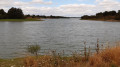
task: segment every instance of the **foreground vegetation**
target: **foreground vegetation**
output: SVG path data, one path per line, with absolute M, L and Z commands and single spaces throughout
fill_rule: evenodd
M 113 11 L 108 11 L 97 13 L 95 14 L 97 15 L 90 15 L 92 16 L 85 15 L 80 18 L 83 20 L 96 20 L 109 21 L 120 21 L 120 10 L 117 11 L 119 12 Z
M 58 54 L 54 51 L 53 50 L 51 55 L 40 55 L 36 57 L 37 56 L 27 56 L 23 58 L 9 59 L 0 59 L 0 67 L 119 67 L 120 65 L 120 47 L 117 43 L 117 46 L 115 47 L 110 48 L 109 46 L 104 49 L 105 50 L 100 50 L 100 46 L 98 43 L 96 46 L 96 52 L 93 54 L 91 54 L 90 49 L 87 49 L 85 44 L 84 53 L 85 54 L 81 54 L 83 55 L 74 52 L 72 56 L 63 56 L 59 54 Z M 40 49 L 41 48 L 37 45 L 33 46 L 30 46 L 26 49 L 30 52 L 36 55 L 36 51 L 37 53 Z

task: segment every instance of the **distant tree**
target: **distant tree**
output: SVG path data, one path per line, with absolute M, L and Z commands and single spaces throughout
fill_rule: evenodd
M 35 18 L 37 16 L 33 15 L 32 14 L 32 18 Z
M 108 11 L 97 13 L 95 14 L 97 15 L 90 15 L 92 16 L 85 15 L 80 18 L 82 19 L 102 19 L 107 20 L 111 19 L 120 20 L 120 11 L 119 9 L 117 14 L 117 12 L 113 10 L 114 11 Z
M 115 11 L 110 11 L 109 14 L 110 16 L 114 16 L 118 13 Z
M 24 18 L 28 18 L 31 17 L 29 13 L 28 15 L 24 15 Z
M 41 15 L 37 15 L 38 19 L 40 16 Z
M 43 18 L 47 18 L 48 17 L 44 15 L 40 16 Z
M 6 12 L 2 9 L 0 9 L 0 19 L 4 19 L 7 18 Z
M 117 14 L 116 11 L 106 11 L 102 13 L 104 14 L 102 15 L 107 16 L 115 16 Z
M 120 16 L 120 10 L 118 10 L 117 16 Z
M 29 15 L 25 15 L 28 17 L 30 17 L 30 14 L 27 14 Z
M 101 12 L 99 13 L 98 14 L 97 12 L 96 17 L 102 17 L 103 15 L 103 13 Z
M 7 13 L 2 9 L 0 9 L 0 15 L 5 15 Z
M 89 19 L 90 16 L 86 15 L 85 15 L 80 18 L 82 19 Z
M 118 10 L 118 15 L 120 15 L 120 10 Z
M 104 13 L 103 11 L 103 16 L 108 16 L 109 14 L 108 10 L 107 12 L 106 10 Z
M 50 14 L 50 18 L 53 18 L 55 16 L 51 15 Z
M 19 8 L 15 8 L 13 7 L 9 9 L 8 12 L 8 18 L 11 19 L 23 19 L 24 17 L 23 11 Z
M 116 20 L 120 20 L 120 10 L 118 10 L 118 12 L 115 18 Z

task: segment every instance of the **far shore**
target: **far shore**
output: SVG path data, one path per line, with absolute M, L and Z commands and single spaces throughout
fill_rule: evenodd
M 103 21 L 114 22 L 120 22 L 120 20 L 108 19 L 109 20 L 103 19 L 79 19 L 82 20 L 87 20 L 98 21 Z
M 10 21 L 17 22 L 30 21 L 43 21 L 40 19 L 0 19 L 0 21 Z

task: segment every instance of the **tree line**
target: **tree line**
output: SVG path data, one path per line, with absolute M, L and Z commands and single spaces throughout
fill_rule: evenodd
M 113 11 L 108 11 L 96 13 L 96 15 L 90 15 L 92 16 L 86 15 L 82 16 L 81 19 L 100 19 L 107 20 L 111 19 L 116 20 L 120 20 L 120 10 L 117 11 L 119 12 Z
M 49 15 L 51 16 L 39 15 L 33 15 L 27 14 L 29 15 L 25 15 L 25 18 L 69 18 L 67 17 L 61 16 L 57 16 Z
M 9 9 L 8 12 L 5 12 L 4 9 L 0 9 L 0 19 L 23 19 L 24 17 L 23 11 L 19 8 L 15 8 L 13 7 Z
M 33 15 L 27 14 L 29 15 L 24 15 L 23 11 L 21 10 L 23 9 L 13 7 L 9 9 L 8 12 L 5 12 L 4 9 L 0 9 L 0 19 L 20 19 L 33 18 L 67 18 L 63 16 L 57 16 L 49 15 L 51 16 L 39 15 Z

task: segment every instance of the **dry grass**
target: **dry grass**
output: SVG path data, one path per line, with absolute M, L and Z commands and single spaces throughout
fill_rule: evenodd
M 98 54 L 95 54 L 91 57 L 89 59 L 88 65 L 94 67 L 119 67 L 120 65 L 120 46 L 112 48 L 108 48 L 104 50 Z
M 24 63 L 25 67 L 119 67 L 120 65 L 120 46 L 116 47 L 110 48 L 107 48 L 104 50 L 98 53 L 97 52 L 91 56 L 87 56 L 86 58 L 86 53 L 84 57 L 76 54 L 77 55 L 74 55 L 70 57 L 53 56 L 42 56 L 37 59 L 36 59 L 33 57 L 27 57 L 24 59 Z
M 83 44 L 85 44 L 84 53 L 85 54 L 81 55 L 76 53 L 75 52 L 72 56 L 66 57 L 59 55 L 57 55 L 57 52 L 56 54 L 54 50 L 53 55 L 48 55 L 38 56 L 37 58 L 34 56 L 28 56 L 24 58 L 11 60 L 0 60 L 0 67 L 12 67 L 10 66 L 15 67 L 120 67 L 120 47 L 118 44 L 117 47 L 108 48 L 108 46 L 106 49 L 102 50 L 100 50 L 100 46 L 97 42 L 96 47 L 96 53 L 95 53 L 91 55 L 90 50 L 90 46 L 89 49 L 86 47 L 86 43 Z
M 18 58 L 14 59 L 4 59 L 6 60 L 0 59 L 0 67 L 23 67 L 24 66 L 23 59 L 21 58 Z
M 56 58 L 49 56 L 43 56 L 41 57 L 37 58 L 39 59 L 34 59 L 33 57 L 29 57 L 25 58 L 24 62 L 25 66 L 26 67 L 81 67 L 79 66 L 84 67 L 85 67 L 86 62 L 85 64 L 84 59 L 82 61 L 81 57 L 75 57 L 77 58 L 71 57 L 61 57 L 63 58 L 59 57 L 56 57 Z

